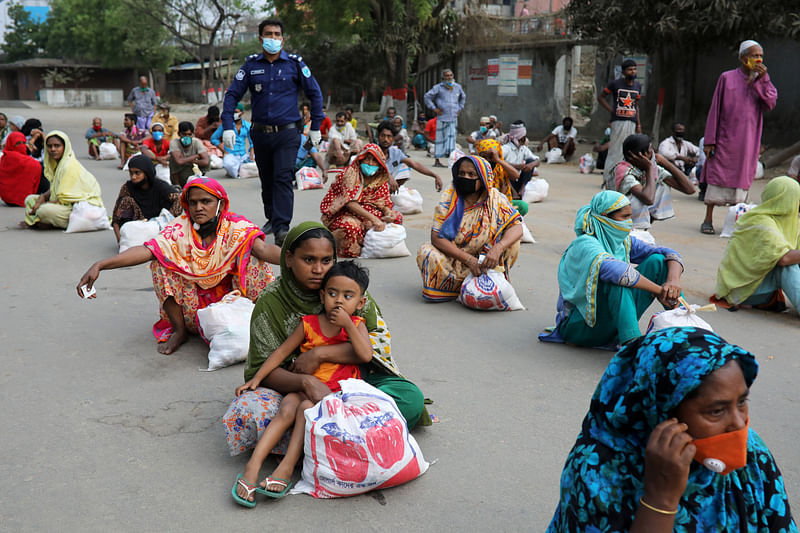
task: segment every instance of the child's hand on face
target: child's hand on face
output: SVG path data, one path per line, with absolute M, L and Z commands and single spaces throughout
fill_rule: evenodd
M 348 322 L 351 322 L 350 315 L 341 307 L 335 307 L 329 314 L 329 319 L 332 324 L 344 328 Z

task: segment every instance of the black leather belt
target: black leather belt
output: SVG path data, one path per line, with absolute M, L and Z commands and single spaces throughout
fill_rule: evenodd
M 251 129 L 259 132 L 268 133 L 275 133 L 283 130 L 296 128 L 297 126 L 295 122 L 291 122 L 286 124 L 280 125 L 276 125 L 262 124 L 254 122 L 253 121 Z

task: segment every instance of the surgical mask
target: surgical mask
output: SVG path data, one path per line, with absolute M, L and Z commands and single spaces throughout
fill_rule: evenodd
M 96 131 L 101 131 L 102 127 L 103 126 L 93 126 L 93 129 Z
M 611 132 L 611 128 L 609 127 L 607 127 L 604 131 L 604 135 L 606 136 L 610 136 Z
M 480 179 L 472 179 L 464 177 L 456 176 L 453 181 L 455 190 L 459 196 L 465 196 L 474 193 L 479 189 Z
M 211 219 L 203 224 L 199 224 L 194 222 L 192 226 L 201 238 L 205 238 L 212 234 L 216 232 L 219 219 L 219 213 L 222 200 L 219 200 L 217 207 L 215 216 Z
M 742 429 L 692 441 L 696 448 L 694 459 L 712 471 L 724 475 L 747 465 L 747 445 L 749 426 L 749 418 L 745 425 Z
M 489 129 L 485 126 L 480 126 L 480 130 L 481 134 L 486 134 L 488 130 Z
M 159 131 L 154 131 L 152 134 L 153 139 L 156 141 L 160 141 L 163 139 L 164 133 L 165 132 Z
M 281 49 L 282 45 L 282 40 L 267 38 L 262 39 L 262 46 L 265 51 L 269 54 L 274 54 L 278 53 Z
M 674 131 L 673 136 L 676 140 L 682 140 L 684 137 L 684 133 L 682 132 L 675 132 Z
M 242 116 L 242 114 L 240 113 L 236 113 L 233 115 L 234 121 L 238 121 Z
M 180 142 L 183 144 L 181 145 L 187 146 L 191 145 L 192 141 L 192 137 L 190 136 L 185 136 L 181 137 Z
M 446 87 L 451 88 L 454 86 L 454 82 L 452 81 L 446 81 L 445 84 Z
M 372 165 L 364 163 L 361 163 L 360 166 L 362 173 L 367 176 L 372 176 L 378 171 L 379 167 L 378 165 Z

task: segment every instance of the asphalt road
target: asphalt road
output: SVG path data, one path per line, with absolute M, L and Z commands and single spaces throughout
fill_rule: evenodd
M 511 279 L 527 310 L 508 313 L 475 313 L 455 303 L 426 304 L 420 296 L 421 280 L 413 257 L 362 261 L 371 271 L 371 292 L 382 307 L 392 331 L 393 351 L 402 371 L 436 402 L 430 407 L 441 422 L 414 432 L 427 460 L 437 460 L 422 478 L 400 487 L 338 501 L 315 500 L 302 494 L 247 510 L 232 502 L 230 488 L 247 457 L 229 457 L 220 420 L 242 378 L 242 365 L 205 373 L 207 347 L 196 337 L 170 357 L 158 354 L 150 330 L 158 311 L 149 271 L 144 265 L 100 274 L 97 300 L 83 301 L 76 296 L 76 282 L 93 261 L 116 252 L 113 232 L 71 234 L 18 230 L 15 224 L 24 217 L 22 208 L 0 207 L 0 298 L 2 302 L 0 377 L 0 532 L 64 531 L 258 531 L 268 527 L 283 531 L 345 530 L 350 531 L 543 531 L 557 504 L 560 470 L 579 430 L 592 393 L 611 355 L 607 352 L 538 343 L 535 335 L 554 322 L 557 261 L 572 237 L 574 212 L 599 190 L 601 174 L 581 175 L 574 164 L 542 167 L 541 175 L 550 182 L 550 196 L 525 217 L 538 243 L 524 245 Z M 756 353 L 762 368 L 751 394 L 751 425 L 767 442 L 782 469 L 792 504 L 800 509 L 800 449 L 797 445 L 799 313 L 793 309 L 780 315 L 757 311 L 719 312 L 704 316 L 722 336 Z M 652 228 L 658 242 L 680 250 L 685 260 L 684 290 L 690 303 L 706 303 L 726 240 L 699 234 L 703 204 L 675 193 L 676 217 Z M 94 114 L 102 117 L 107 128 L 120 129 L 123 110 L 68 110 L 34 107 L 26 113 L 68 133 L 83 164 L 98 177 L 109 210 L 125 177 L 112 161 L 88 162 L 82 137 Z M 413 253 L 428 237 L 436 197 L 431 178 L 415 174 L 412 184 L 424 193 L 425 213 L 407 217 L 408 247 Z M 258 180 L 223 180 L 234 211 L 263 224 Z M 323 190 L 297 192 L 295 221 L 318 218 Z M 202 112 L 189 112 L 173 111 L 194 121 Z M 433 162 L 416 151 L 411 155 L 429 165 Z M 753 188 L 755 199 L 766 182 L 760 180 Z M 725 214 L 719 209 L 715 221 L 720 229 Z

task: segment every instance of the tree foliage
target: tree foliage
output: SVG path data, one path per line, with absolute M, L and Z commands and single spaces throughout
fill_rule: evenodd
M 46 22 L 47 27 L 45 49 L 49 56 L 96 62 L 106 67 L 143 67 L 164 70 L 173 62 L 178 54 L 173 47 L 164 46 L 167 35 L 164 29 L 153 25 L 149 19 L 124 2 L 109 2 L 105 0 L 52 0 L 50 13 Z
M 301 49 L 307 55 L 325 42 L 340 50 L 340 55 L 347 56 L 348 50 L 362 55 L 354 59 L 380 66 L 379 80 L 393 87 L 402 87 L 407 84 L 410 64 L 422 51 L 435 50 L 447 41 L 447 33 L 442 31 L 440 25 L 449 20 L 445 0 L 340 0 L 336 2 L 325 0 L 275 0 L 274 4 L 280 16 L 285 23 L 293 45 Z M 347 62 L 336 66 L 355 74 L 365 84 L 363 73 L 351 68 Z
M 31 15 L 21 4 L 11 4 L 8 8 L 8 16 L 11 23 L 5 37 L 5 43 L 1 46 L 6 62 L 12 62 L 23 59 L 27 59 L 37 56 L 42 43 L 43 27 L 40 23 L 32 19 Z
M 650 0 L 572 0 L 567 8 L 571 26 L 584 39 L 595 41 L 608 50 L 619 51 L 638 51 L 651 53 L 666 45 L 678 44 L 681 48 L 690 49 L 702 45 L 721 43 L 733 45 L 744 39 L 762 39 L 770 37 L 795 37 L 800 35 L 800 2 L 796 0 L 763 0 L 756 2 L 749 0 L 674 0 L 670 2 L 654 2 Z

